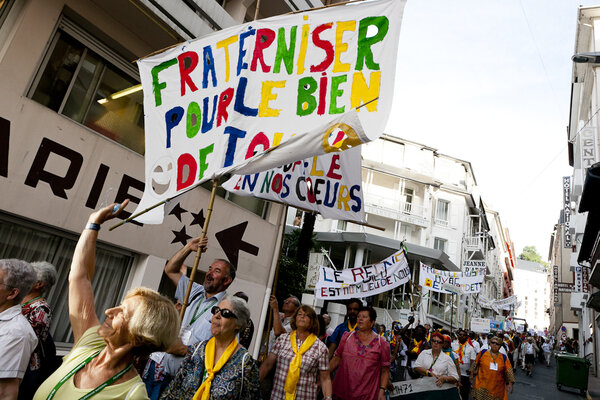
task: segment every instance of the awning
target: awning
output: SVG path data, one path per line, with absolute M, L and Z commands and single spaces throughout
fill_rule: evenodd
M 578 210 L 579 213 L 588 212 L 588 215 L 583 238 L 578 257 L 578 263 L 586 262 L 590 262 L 592 251 L 600 230 L 600 163 L 596 163 L 588 169 Z
M 394 251 L 400 249 L 400 241 L 368 233 L 360 232 L 316 232 L 315 240 L 319 242 L 330 243 L 341 243 L 363 245 L 366 249 L 379 250 L 389 250 L 390 254 Z M 405 242 L 408 258 L 415 257 L 426 263 L 432 261 L 449 271 L 461 271 L 450 259 L 448 255 L 442 251 Z

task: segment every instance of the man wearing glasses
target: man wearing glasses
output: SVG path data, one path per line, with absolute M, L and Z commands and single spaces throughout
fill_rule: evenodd
M 206 274 L 203 285 L 193 283 L 187 307 L 181 323 L 180 341 L 166 352 L 152 353 L 144 371 L 143 377 L 150 400 L 156 400 L 176 374 L 187 351 L 187 346 L 212 338 L 211 328 L 212 308 L 218 304 L 226 295 L 226 290 L 235 279 L 236 269 L 229 261 L 222 259 L 216 259 L 210 266 Z M 175 297 L 183 302 L 189 279 L 184 273 L 188 269 L 184 265 L 185 259 L 193 252 L 200 251 L 205 253 L 207 246 L 207 239 L 196 238 L 191 240 L 168 261 L 164 270 L 167 276 L 176 286 Z
M 24 261 L 13 259 L 2 259 L 0 263 L 0 362 L 2 366 L 0 370 L 0 399 L 17 399 L 20 383 L 24 375 L 32 353 L 37 345 L 38 340 L 30 324 L 21 312 L 20 302 L 29 292 L 37 280 L 37 276 L 32 266 Z

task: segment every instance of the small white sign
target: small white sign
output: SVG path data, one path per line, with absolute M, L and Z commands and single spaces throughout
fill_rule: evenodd
M 489 318 L 471 318 L 471 330 L 478 333 L 489 333 L 490 331 L 490 322 L 491 322 Z
M 455 294 L 459 295 L 463 293 L 461 289 L 461 288 L 451 284 L 445 283 L 441 285 L 441 287 L 442 289 L 453 294 Z

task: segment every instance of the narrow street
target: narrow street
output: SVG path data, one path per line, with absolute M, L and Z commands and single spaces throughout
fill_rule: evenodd
M 581 395 L 577 390 L 569 388 L 564 388 L 559 391 L 556 385 L 556 360 L 552 358 L 550 367 L 537 363 L 534 368 L 534 372 L 532 377 L 528 377 L 519 367 L 515 377 L 516 381 L 514 387 L 513 394 L 508 396 L 512 400 L 535 400 L 574 399 L 586 399 L 586 397 Z

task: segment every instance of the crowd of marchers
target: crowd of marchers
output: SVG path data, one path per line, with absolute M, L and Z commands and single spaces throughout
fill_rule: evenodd
M 247 351 L 255 333 L 245 293 L 226 294 L 236 275 L 236 268 L 228 260 L 218 259 L 211 263 L 202 284 L 193 283 L 187 306 L 180 320 L 177 306 L 184 298 L 189 281 L 184 260 L 193 252 L 206 250 L 207 239 L 193 238 L 169 260 L 165 267 L 166 276 L 175 284 L 177 303 L 153 290 L 141 287 L 130 290 L 121 304 L 104 311 L 105 317 L 102 325 L 96 313 L 92 283 L 94 277 L 96 240 L 102 224 L 118 215 L 128 205 L 127 201 L 104 208 L 91 214 L 75 248 L 68 278 L 68 311 L 75 346 L 59 363 L 49 330 L 53 311 L 44 297 L 57 279 L 56 269 L 47 262 L 30 263 L 14 259 L 0 259 L 0 399 L 170 399 L 219 400 L 238 399 L 311 400 L 353 399 L 385 400 L 394 382 L 431 377 L 439 387 L 446 383 L 457 385 L 464 399 L 506 399 L 514 381 L 513 365 L 522 365 L 531 375 L 536 355 L 546 356 L 546 363 L 554 343 L 509 332 L 492 336 L 459 330 L 455 332 L 432 330 L 428 324 L 415 326 L 412 317 L 406 327 L 394 322 L 390 330 L 376 323 L 376 311 L 358 299 L 346 300 L 346 319 L 335 328 L 327 314 L 320 315 L 293 296 L 287 297 L 280 308 L 276 298 L 271 296 L 272 328 L 256 361 Z

